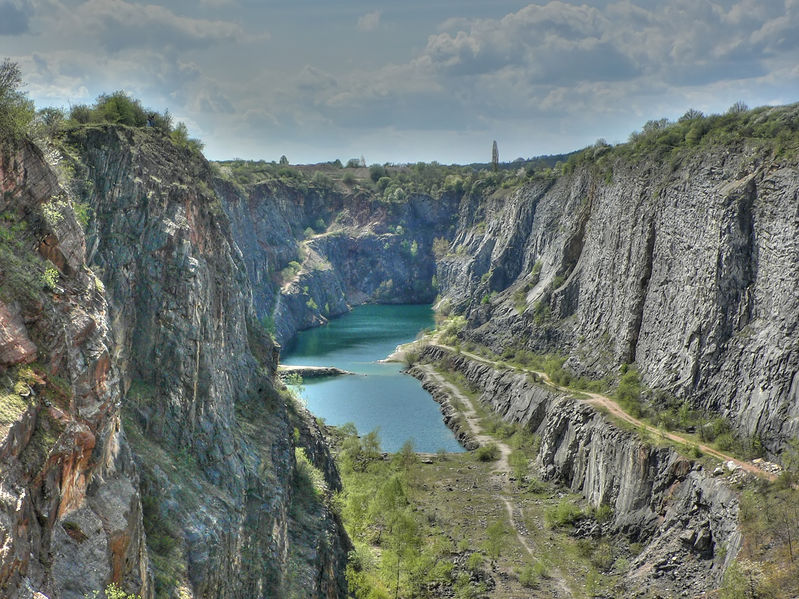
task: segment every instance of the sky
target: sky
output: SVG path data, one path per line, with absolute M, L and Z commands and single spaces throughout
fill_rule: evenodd
M 92 103 L 100 93 L 124 90 L 159 112 L 166 109 L 205 143 L 205 156 L 215 160 L 238 158 L 274 160 L 285 154 L 292 163 L 310 163 L 364 156 L 368 163 L 432 161 L 459 163 L 490 162 L 492 140 L 497 140 L 501 161 L 576 150 L 602 138 L 611 143 L 623 142 L 649 119 L 677 118 L 690 108 L 719 114 L 739 100 L 751 107 L 799 102 L 799 0 L 610 0 L 593 2 L 489 0 L 183 0 L 0 0 L 0 55 L 18 62 L 24 72 L 25 90 L 39 107 Z

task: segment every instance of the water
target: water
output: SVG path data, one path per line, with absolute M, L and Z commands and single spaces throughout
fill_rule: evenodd
M 417 452 L 435 452 L 441 449 L 450 452 L 463 451 L 451 432 L 443 423 L 438 406 L 415 378 L 400 372 L 402 365 L 397 363 L 381 364 L 376 362 L 391 353 L 397 345 L 413 340 L 419 331 L 434 324 L 432 312 L 428 306 L 410 305 L 368 305 L 355 308 L 352 312 L 329 322 L 326 326 L 299 332 L 280 360 L 285 365 L 331 366 L 358 373 L 354 376 L 341 376 L 305 380 L 303 395 L 310 411 L 333 426 L 353 422 L 361 435 L 378 428 L 383 449 L 390 452 L 398 450 L 406 440 L 411 439 Z

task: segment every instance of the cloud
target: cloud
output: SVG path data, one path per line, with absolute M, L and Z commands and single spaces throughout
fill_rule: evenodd
M 707 112 L 723 110 L 739 98 L 753 106 L 760 102 L 795 101 L 799 95 L 799 70 L 795 58 L 799 43 L 799 0 L 601 0 L 538 0 L 507 14 L 475 18 L 478 2 L 446 2 L 453 12 L 432 22 L 423 0 L 408 0 L 403 22 L 415 35 L 388 26 L 379 10 L 365 13 L 356 22 L 358 31 L 379 31 L 381 35 L 352 35 L 341 42 L 338 28 L 352 28 L 355 16 L 331 9 L 339 20 L 305 18 L 306 3 L 273 4 L 234 0 L 201 0 L 193 5 L 167 0 L 0 0 L 0 33 L 29 33 L 15 38 L 0 36 L 8 54 L 21 63 L 32 95 L 51 104 L 92 100 L 101 92 L 125 89 L 156 109 L 166 108 L 201 127 L 209 147 L 215 147 L 214 136 L 275 157 L 291 149 L 292 160 L 301 158 L 303 143 L 310 148 L 331 148 L 356 136 L 375 146 L 384 134 L 386 160 L 398 140 L 412 148 L 414 138 L 437 139 L 463 157 L 463 139 L 498 138 L 504 153 L 518 155 L 568 150 L 604 137 L 619 141 L 648 119 L 681 115 L 690 105 Z M 272 40 L 254 34 L 263 23 L 281 23 Z M 10 6 L 23 15 L 12 24 Z
M 361 31 L 367 32 L 376 30 L 380 26 L 381 11 L 372 11 L 360 17 L 357 22 L 357 28 Z
M 531 4 L 500 19 L 451 19 L 442 25 L 438 34 L 432 35 L 416 60 L 445 75 L 472 76 L 496 72 L 507 66 L 522 66 L 531 82 L 564 85 L 593 81 L 625 81 L 647 76 L 659 76 L 679 85 L 694 85 L 701 81 L 761 76 L 767 70 L 764 64 L 770 57 L 798 46 L 799 9 L 792 8 L 793 1 L 767 3 L 769 8 L 751 0 L 742 0 L 726 10 L 711 0 L 673 0 L 652 4 L 622 0 L 600 8 L 574 5 L 555 0 L 545 4 Z
M 30 6 L 13 0 L 4 0 L 0 2 L 0 15 L 3 15 L 0 19 L 0 35 L 17 35 L 29 32 L 29 21 L 31 14 Z
M 66 6 L 63 2 L 57 4 L 59 10 L 52 10 L 48 16 L 50 29 L 67 31 L 98 42 L 105 51 L 114 53 L 135 48 L 162 50 L 200 48 L 223 42 L 232 42 L 250 38 L 243 28 L 234 22 L 194 18 L 180 15 L 163 6 L 152 4 L 138 4 L 124 0 L 88 0 L 75 7 Z

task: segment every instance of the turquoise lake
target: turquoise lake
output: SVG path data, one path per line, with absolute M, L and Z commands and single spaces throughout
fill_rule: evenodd
M 463 451 L 451 432 L 443 423 L 438 405 L 413 377 L 401 373 L 402 365 L 397 363 L 382 364 L 377 362 L 390 354 L 398 344 L 412 341 L 420 330 L 433 326 L 433 312 L 428 305 L 367 305 L 354 308 L 350 313 L 332 320 L 325 326 L 299 332 L 289 344 L 280 362 L 289 365 L 332 366 L 358 373 L 354 376 L 329 377 L 305 380 L 302 394 L 310 411 L 333 426 L 353 422 L 361 435 L 378 428 L 383 450 L 391 452 L 398 450 L 406 440 L 411 439 L 418 452 L 435 452 L 442 449 L 448 452 Z

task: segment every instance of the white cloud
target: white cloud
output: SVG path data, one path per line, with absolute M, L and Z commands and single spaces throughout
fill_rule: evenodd
M 105 50 L 112 53 L 135 48 L 164 50 L 202 47 L 223 42 L 231 42 L 251 38 L 244 29 L 235 22 L 194 18 L 180 15 L 163 6 L 152 4 L 139 4 L 125 0 L 88 0 L 75 7 L 69 6 L 62 2 L 53 2 L 49 12 L 42 11 L 41 19 L 45 28 L 54 31 L 66 31 L 82 37 L 88 42 L 94 40 Z
M 357 26 L 358 30 L 367 32 L 376 30 L 380 26 L 381 11 L 373 11 L 361 16 L 357 21 Z

